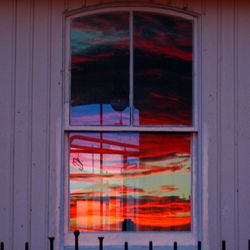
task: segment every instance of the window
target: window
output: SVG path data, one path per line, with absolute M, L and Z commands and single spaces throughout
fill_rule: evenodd
M 194 59 L 194 18 L 175 13 L 137 8 L 120 8 L 76 15 L 69 18 L 69 43 L 68 62 L 70 70 L 68 89 L 66 99 L 65 131 L 66 139 L 66 178 L 65 233 L 78 229 L 88 235 L 93 232 L 114 234 L 121 238 L 121 233 L 133 232 L 129 237 L 145 232 L 159 236 L 169 234 L 178 238 L 178 233 L 183 233 L 188 237 L 194 236 L 196 221 L 195 179 L 195 146 L 198 134 L 195 108 Z

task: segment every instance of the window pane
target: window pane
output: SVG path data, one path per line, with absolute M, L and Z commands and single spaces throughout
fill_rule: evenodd
M 135 13 L 134 16 L 134 98 L 135 105 L 134 114 L 134 125 L 192 125 L 192 22 L 181 18 L 145 13 Z
M 71 29 L 71 50 L 72 54 L 71 63 L 71 92 L 70 115 L 70 125 L 129 125 L 130 121 L 129 98 L 129 17 L 127 13 L 109 13 L 77 18 L 73 19 Z
M 191 231 L 191 226 L 191 146 L 191 133 L 145 133 L 107 132 L 101 133 L 87 132 L 85 133 L 70 133 L 70 230 L 93 231 Z

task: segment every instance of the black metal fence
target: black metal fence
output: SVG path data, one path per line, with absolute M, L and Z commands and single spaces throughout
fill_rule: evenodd
M 77 230 L 73 232 L 75 241 L 74 248 L 74 250 L 79 250 L 79 238 L 80 232 Z M 98 237 L 99 243 L 99 250 L 103 250 L 104 248 L 104 237 Z M 54 250 L 54 242 L 55 238 L 54 237 L 50 237 L 48 238 L 49 242 L 50 250 Z M 224 240 L 222 240 L 221 244 L 221 248 L 217 250 L 226 250 L 227 248 L 226 241 Z M 202 250 L 202 242 L 198 240 L 196 248 L 198 250 Z M 154 242 L 150 241 L 148 243 L 148 250 L 153 250 L 153 243 Z M 178 243 L 174 241 L 172 249 L 174 250 L 178 250 Z M 24 249 L 26 250 L 30 250 L 30 247 L 28 242 L 27 241 L 24 245 Z M 124 250 L 129 250 L 129 247 L 128 242 L 124 242 Z M 4 243 L 5 242 L 1 242 L 0 245 L 0 250 L 5 250 Z M 248 248 L 246 249 L 250 250 L 250 240 L 248 240 Z

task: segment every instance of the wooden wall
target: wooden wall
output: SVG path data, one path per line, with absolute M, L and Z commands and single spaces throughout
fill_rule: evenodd
M 80 8 L 94 8 L 95 6 L 122 3 L 126 5 L 125 1 L 101 0 L 1 0 L 0 5 L 0 119 L 0 157 L 1 161 L 0 172 L 0 241 L 4 241 L 6 249 L 15 250 L 23 249 L 24 241 L 31 241 L 31 249 L 40 250 L 48 249 L 48 236 L 56 236 L 57 250 L 62 240 L 60 220 L 62 189 L 63 158 L 62 151 L 63 133 L 62 129 L 63 101 L 63 13 Z M 200 182 L 202 190 L 201 230 L 200 238 L 206 242 L 206 250 L 219 249 L 219 244 L 222 239 L 227 240 L 228 250 L 240 250 L 247 249 L 247 241 L 250 236 L 250 166 L 250 69 L 250 35 L 249 31 L 250 17 L 250 2 L 242 0 L 131 0 L 130 3 L 152 4 L 195 12 L 200 15 L 200 40 L 198 45 L 200 49 L 200 80 L 199 85 L 201 92 L 199 108 L 201 112 L 201 125 L 202 142 L 200 149 L 202 154 Z

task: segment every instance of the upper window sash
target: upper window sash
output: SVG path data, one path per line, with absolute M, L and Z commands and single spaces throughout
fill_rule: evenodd
M 72 22 L 75 20 L 79 20 L 75 22 L 75 27 L 80 26 L 81 22 L 81 18 L 86 21 L 85 26 L 92 17 L 101 16 L 100 22 L 104 20 L 108 14 L 99 11 L 91 13 L 85 17 L 85 15 L 70 17 L 67 23 L 68 29 L 67 33 L 69 38 L 67 42 L 67 68 L 69 69 L 66 73 L 66 84 L 67 86 L 65 94 L 65 130 L 87 130 L 94 131 L 98 129 L 105 131 L 116 129 L 124 131 L 130 131 L 134 130 L 143 131 L 151 131 L 152 129 L 168 131 L 197 131 L 197 95 L 196 76 L 197 78 L 196 70 L 197 66 L 196 53 L 195 45 L 196 47 L 196 19 L 192 17 L 184 15 L 176 16 L 172 16 L 172 13 L 159 13 L 152 13 L 151 9 L 147 11 L 144 9 L 136 8 L 132 11 L 128 11 L 127 9 L 119 8 L 117 11 L 124 14 L 123 18 L 126 19 L 126 15 L 130 16 L 127 21 L 129 32 L 128 30 L 119 32 L 121 37 L 123 38 L 115 37 L 119 40 L 123 40 L 123 48 L 124 46 L 124 38 L 126 41 L 125 43 L 128 49 L 129 58 L 126 59 L 126 63 L 120 61 L 120 65 L 127 65 L 126 71 L 128 72 L 128 76 L 126 79 L 127 83 L 123 85 L 129 85 L 125 91 L 123 87 L 123 95 L 125 92 L 126 98 L 119 98 L 119 89 L 114 87 L 114 90 L 105 90 L 107 88 L 96 90 L 102 92 L 109 92 L 106 96 L 107 99 L 115 93 L 118 97 L 116 100 L 111 100 L 108 104 L 102 103 L 91 105 L 93 110 L 100 118 L 92 123 L 84 122 L 87 120 L 85 116 L 82 123 L 77 123 L 77 118 L 75 120 L 76 122 L 72 122 L 72 115 L 77 117 L 77 113 L 81 115 L 81 110 L 87 110 L 89 105 L 79 105 L 73 106 L 76 104 L 71 105 L 74 97 L 72 93 L 72 89 L 74 84 L 72 79 L 77 79 L 76 72 L 72 72 L 72 59 L 73 55 L 72 48 Z M 155 114 L 160 114 L 169 108 L 174 107 L 175 110 L 171 111 L 174 116 L 178 109 L 177 105 L 175 105 L 175 101 L 177 98 L 177 104 L 178 104 L 178 99 L 184 109 L 186 104 L 182 102 L 181 98 L 185 100 L 185 87 L 176 80 L 178 86 L 172 88 L 176 90 L 168 89 L 161 89 L 164 82 L 167 78 L 164 74 L 164 69 L 157 69 L 153 68 L 150 73 L 148 69 L 152 65 L 146 65 L 144 69 L 138 68 L 140 64 L 145 58 L 139 54 L 136 48 L 140 46 L 143 47 L 140 43 L 144 44 L 148 42 L 147 38 L 151 34 L 144 34 L 145 38 L 145 41 L 138 39 L 139 35 L 136 37 L 135 33 L 144 33 L 147 31 L 139 26 L 143 26 L 144 19 L 151 17 L 152 19 L 157 21 L 157 15 L 164 19 L 164 17 L 168 18 L 168 21 L 173 20 L 180 24 L 185 25 L 185 21 L 187 21 L 188 25 L 193 27 L 191 29 L 192 33 L 191 37 L 188 42 L 191 43 L 192 50 L 189 54 L 187 53 L 180 53 L 182 57 L 186 58 L 188 61 L 188 56 L 192 57 L 191 68 L 187 74 L 183 74 L 183 78 L 187 78 L 191 76 L 191 81 L 189 80 L 189 97 L 191 96 L 191 104 L 187 113 L 191 113 L 192 118 L 185 122 L 181 123 L 176 122 L 164 123 L 164 120 L 160 121 L 158 124 L 153 122 L 148 121 L 150 117 L 154 118 Z M 156 88 L 156 91 L 154 91 L 154 85 L 150 82 L 150 77 L 145 76 L 144 78 L 148 81 L 147 87 L 144 88 L 140 82 L 142 78 L 143 72 L 145 72 L 150 75 L 150 74 L 154 74 L 151 79 L 157 79 L 157 74 L 163 74 L 162 79 Z M 111 51 L 106 51 L 95 54 L 93 57 L 94 62 L 90 62 L 95 65 L 96 64 L 102 65 L 102 59 L 98 60 L 98 56 L 100 57 L 100 53 L 105 55 L 112 54 L 112 46 L 110 44 Z M 122 66 L 118 66 L 120 73 L 115 72 L 111 77 L 114 81 L 119 83 L 119 78 L 123 78 L 124 72 Z M 170 91 L 177 91 L 172 97 L 171 93 L 167 96 L 166 101 L 159 95 L 165 91 L 166 96 Z M 92 60 L 90 54 L 88 58 L 82 58 L 74 59 L 74 62 L 81 61 L 81 59 L 84 65 L 85 61 Z M 166 63 L 163 63 L 163 68 L 167 64 L 167 56 L 161 58 L 161 54 L 160 57 L 154 63 L 158 62 L 158 60 L 166 61 Z M 151 115 L 147 116 L 147 109 L 155 105 L 156 107 L 155 111 L 152 107 Z M 78 71 L 79 78 L 83 77 L 84 78 L 78 82 L 88 82 Z M 113 36 L 111 30 L 106 30 L 107 36 Z M 112 109 L 113 112 L 112 119 L 109 119 L 110 114 L 108 111 Z M 165 105 L 162 109 L 162 111 L 157 109 L 162 103 Z M 109 13 L 113 15 L 117 12 L 112 9 Z M 180 109 L 180 113 L 185 116 L 189 116 Z M 141 96 L 146 95 L 147 98 L 140 97 L 140 90 L 143 92 Z M 109 60 L 113 61 L 111 64 L 119 60 L 114 58 Z M 177 73 L 172 74 L 178 77 L 178 66 L 176 70 Z M 156 32 L 155 29 L 159 32 L 159 27 L 154 28 L 154 32 Z M 112 85 L 117 86 L 112 83 L 108 89 L 112 89 Z M 177 60 L 176 64 L 178 65 L 178 59 L 174 58 L 173 61 Z M 90 86 L 97 84 L 94 79 L 94 84 L 91 83 Z M 125 25 L 120 24 L 120 26 L 116 29 L 120 28 Z M 105 42 L 105 35 L 101 37 Z M 184 61 L 180 59 L 180 66 Z M 84 67 L 91 67 L 87 63 Z M 85 29 L 88 31 L 82 31 L 85 32 L 90 33 L 90 30 Z M 89 99 L 93 97 L 88 93 Z M 180 44 L 184 43 L 184 39 L 183 41 L 179 41 Z M 143 122 L 138 121 L 138 116 Z M 93 29 L 94 23 L 92 26 L 88 29 Z M 159 39 L 154 43 L 160 43 Z M 118 50 L 117 54 L 123 54 Z M 175 80 L 169 80 L 169 85 L 171 85 L 171 81 Z M 83 89 L 81 89 L 82 92 L 88 92 Z M 98 44 L 97 39 L 93 42 Z M 185 61 L 183 65 L 185 72 Z M 176 53 L 179 51 L 176 50 L 172 53 Z M 102 112 L 97 113 L 101 108 Z M 171 114 L 166 114 L 171 118 Z M 112 20 L 111 22 L 107 24 L 112 25 Z M 169 65 L 171 66 L 171 56 L 170 61 Z M 136 39 L 139 40 L 136 45 Z M 109 81 L 109 75 L 106 80 Z M 98 71 L 94 73 L 98 75 Z M 77 94 L 77 86 L 75 91 Z M 92 92 L 93 92 L 95 88 L 92 88 Z M 163 31 L 163 35 L 167 36 L 166 35 Z M 94 98 L 92 101 L 90 100 L 89 102 L 93 102 Z M 182 46 L 183 50 L 186 49 Z M 176 35 L 176 39 L 179 37 Z M 127 45 L 127 39 L 129 40 Z M 88 45 L 85 44 L 85 48 Z M 93 45 L 89 44 L 89 45 L 90 47 Z M 161 46 L 160 49 L 164 49 Z M 77 62 L 74 66 L 77 66 Z M 169 75 L 169 72 L 165 73 Z M 101 79 L 104 77 L 98 77 Z M 180 92 L 178 96 L 178 90 Z M 144 99 L 147 99 L 146 103 Z M 124 103 L 126 107 L 124 109 Z M 114 105 L 118 105 L 115 108 Z M 102 120 L 102 125 L 100 121 L 100 120 Z M 147 22 L 147 27 L 149 24 Z M 136 29 L 141 31 L 136 31 Z M 94 51 L 97 49 L 95 47 Z M 78 80 L 73 80 L 76 82 Z M 159 99 L 161 101 L 156 101 Z M 185 83 L 185 80 L 182 81 Z M 129 116 L 129 119 L 126 117 Z M 90 23 L 93 21 L 89 21 Z M 89 86 L 87 90 L 89 90 Z M 151 88 L 153 91 L 151 92 Z

